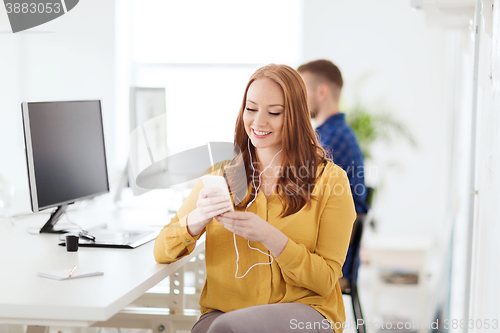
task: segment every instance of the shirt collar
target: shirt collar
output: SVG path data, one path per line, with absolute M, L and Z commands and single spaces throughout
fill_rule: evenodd
M 345 114 L 343 113 L 337 113 L 339 114 L 335 114 L 326 119 L 326 121 L 321 125 L 317 127 L 317 130 L 319 130 L 323 127 L 328 127 L 332 124 L 336 123 L 337 122 L 344 122 L 345 120 Z

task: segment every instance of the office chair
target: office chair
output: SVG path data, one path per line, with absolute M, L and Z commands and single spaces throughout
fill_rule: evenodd
M 359 266 L 358 264 L 360 248 L 364 225 L 367 219 L 367 214 L 358 214 L 355 222 L 354 222 L 350 245 L 353 251 L 352 255 L 353 261 L 351 264 L 349 278 L 346 279 L 342 278 L 341 285 L 342 294 L 347 295 L 351 297 L 352 304 L 355 322 L 358 333 L 366 333 L 366 329 L 359 299 L 357 284 L 357 275 Z M 367 193 L 366 201 L 370 207 L 373 199 L 374 188 L 366 187 Z M 363 325 L 357 325 L 358 319 L 363 320 Z

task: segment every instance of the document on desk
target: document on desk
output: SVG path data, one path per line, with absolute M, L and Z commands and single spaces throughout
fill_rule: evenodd
M 52 279 L 60 281 L 86 277 L 99 276 L 104 274 L 104 272 L 98 271 L 90 271 L 78 270 L 70 276 L 69 275 L 71 269 L 67 269 L 69 270 L 56 270 L 40 272 L 37 273 L 37 276 L 40 277 Z

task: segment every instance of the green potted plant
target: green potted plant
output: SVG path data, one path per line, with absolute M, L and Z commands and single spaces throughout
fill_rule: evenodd
M 361 75 L 351 86 L 352 94 L 348 91 L 342 96 L 352 96 L 346 100 L 344 98 L 341 102 L 342 110 L 345 110 L 346 120 L 355 133 L 366 161 L 370 161 L 373 157 L 372 152 L 373 145 L 380 142 L 389 144 L 397 140 L 402 140 L 407 142 L 414 150 L 417 146 L 415 139 L 407 127 L 391 113 L 390 109 L 383 100 L 373 101 L 366 103 L 362 97 L 365 84 L 373 77 L 373 73 L 368 72 Z
M 346 108 L 346 120 L 355 132 L 365 160 L 370 160 L 373 158 L 371 151 L 373 144 L 379 142 L 391 143 L 397 139 L 402 139 L 411 145 L 410 146 L 414 148 L 418 147 L 412 135 L 405 125 L 396 118 L 388 111 L 371 111 L 369 107 L 358 100 L 355 104 Z

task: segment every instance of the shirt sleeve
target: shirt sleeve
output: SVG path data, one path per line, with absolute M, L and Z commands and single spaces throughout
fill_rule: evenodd
M 195 209 L 200 190 L 205 186 L 200 178 L 193 189 L 169 224 L 164 227 L 156 239 L 154 246 L 154 254 L 155 260 L 159 263 L 171 263 L 191 253 L 194 249 L 196 245 L 196 241 L 207 231 L 205 227 L 200 234 L 194 237 L 190 235 L 187 229 L 187 215 Z M 213 165 L 202 174 L 223 175 L 225 167 L 230 164 L 231 160 L 226 160 Z M 186 252 L 181 255 L 180 254 L 186 249 Z
M 327 202 L 320 217 L 318 237 L 315 252 L 311 253 L 303 244 L 298 244 L 290 239 L 282 253 L 276 259 L 281 268 L 284 279 L 287 284 L 308 289 L 322 296 L 328 295 L 335 287 L 338 280 L 342 275 L 342 268 L 347 252 L 353 225 L 356 215 L 347 177 L 344 171 L 339 172 L 339 177 L 337 181 L 330 189 L 329 193 L 325 193 L 328 197 Z
M 351 144 L 352 147 L 346 152 L 347 160 L 345 166 L 340 165 L 346 172 L 351 187 L 351 191 L 354 202 L 355 208 L 357 213 L 367 213 L 368 209 L 368 206 L 366 202 L 366 188 L 364 176 L 365 171 L 364 168 L 364 164 L 362 154 L 355 140 Z
M 355 206 L 356 212 L 361 213 L 367 213 L 369 208 L 366 202 L 366 189 L 364 175 L 365 174 L 363 155 L 355 134 L 347 124 L 344 126 L 330 131 L 331 135 L 326 137 L 326 139 L 323 143 L 323 147 L 331 149 L 334 163 L 336 164 L 346 171 L 351 187 L 351 191 Z
M 199 191 L 204 187 L 200 178 L 195 186 L 178 211 L 176 215 L 172 218 L 170 223 L 163 228 L 155 240 L 154 249 L 154 254 L 155 260 L 159 263 L 171 263 L 191 253 L 195 249 L 196 242 L 205 231 L 205 229 L 198 235 L 194 237 L 190 235 L 187 229 L 187 215 L 196 208 L 196 204 L 198 197 Z M 179 256 L 185 249 L 188 250 L 183 255 Z

